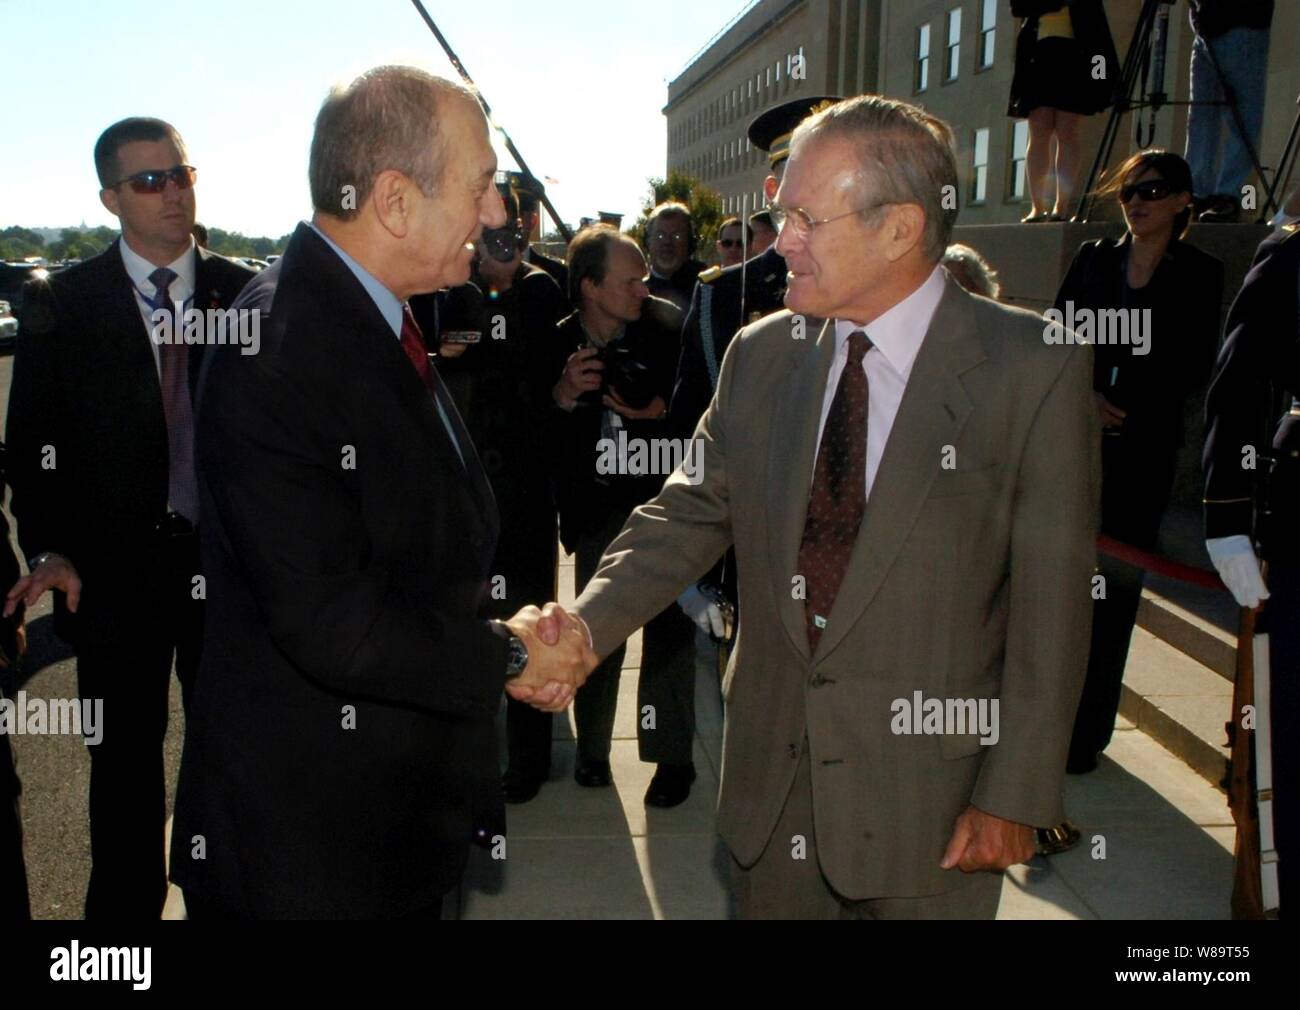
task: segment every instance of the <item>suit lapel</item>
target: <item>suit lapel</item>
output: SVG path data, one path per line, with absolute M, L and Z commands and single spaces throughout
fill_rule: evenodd
M 968 296 L 950 279 L 916 359 L 878 469 L 848 569 L 818 646 L 819 659 L 835 649 L 875 596 L 911 530 L 940 467 L 945 445 L 954 445 L 974 407 L 960 377 L 985 359 L 969 310 Z
M 136 300 L 134 285 L 126 271 L 119 247 L 116 242 L 103 253 L 104 268 L 100 275 L 101 294 L 93 299 L 97 304 L 93 312 L 106 322 L 103 332 L 104 352 L 139 377 L 141 395 L 148 410 L 155 411 L 160 423 L 164 425 L 160 380 L 149 333 Z
M 798 554 L 805 523 L 822 402 L 835 348 L 835 329 L 827 320 L 814 344 L 802 346 L 781 397 L 773 404 L 765 486 L 771 491 L 767 499 L 769 548 L 774 565 L 775 597 L 782 622 L 794 645 L 805 657 L 809 656 L 803 601 L 794 597 L 792 579 L 798 572 Z

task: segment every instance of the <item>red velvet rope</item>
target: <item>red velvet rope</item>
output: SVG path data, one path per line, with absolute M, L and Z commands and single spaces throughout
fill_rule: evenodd
M 1146 570 L 1183 582 L 1211 589 L 1222 589 L 1226 588 L 1215 572 L 1187 565 L 1129 545 L 1104 535 L 1099 535 L 1097 539 L 1098 549 L 1105 554 Z

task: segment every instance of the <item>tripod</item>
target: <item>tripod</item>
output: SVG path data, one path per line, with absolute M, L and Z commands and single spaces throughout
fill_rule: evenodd
M 1190 100 L 1183 102 L 1172 102 L 1162 88 L 1165 75 L 1170 0 L 1144 0 L 1125 59 L 1121 79 L 1096 156 L 1072 221 L 1087 221 L 1093 205 L 1093 190 L 1104 168 L 1109 162 L 1119 133 L 1121 119 L 1126 112 L 1149 109 L 1145 141 L 1138 123 L 1137 141 L 1141 147 L 1149 146 L 1154 136 L 1154 117 L 1164 105 L 1226 105 L 1230 110 L 1237 133 L 1265 190 L 1266 198 L 1260 220 L 1266 220 L 1270 209 L 1277 210 L 1276 195 L 1245 127 L 1235 97 L 1207 40 L 1205 52 L 1225 98 L 1221 101 Z M 1297 131 L 1293 127 L 1293 137 L 1288 142 L 1289 149 Z M 1155 90 L 1147 91 L 1148 80 Z

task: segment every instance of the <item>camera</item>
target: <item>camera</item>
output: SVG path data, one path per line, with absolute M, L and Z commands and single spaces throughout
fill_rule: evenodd
M 603 397 L 612 389 L 622 401 L 635 410 L 641 410 L 648 406 L 658 394 L 653 373 L 649 367 L 635 357 L 631 349 L 615 345 L 608 345 L 599 349 L 593 360 L 603 364 L 603 380 L 599 389 L 590 391 L 579 397 L 579 402 L 600 404 Z

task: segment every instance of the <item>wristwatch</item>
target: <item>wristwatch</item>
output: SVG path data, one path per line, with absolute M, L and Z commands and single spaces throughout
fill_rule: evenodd
M 33 571 L 42 564 L 52 559 L 61 559 L 64 557 L 56 552 L 44 551 L 28 560 L 28 572 Z
M 508 645 L 508 655 L 506 675 L 506 679 L 514 679 L 520 676 L 528 665 L 529 657 L 527 648 L 523 641 L 511 633 L 508 625 L 498 620 L 488 622 L 495 634 L 504 639 Z

